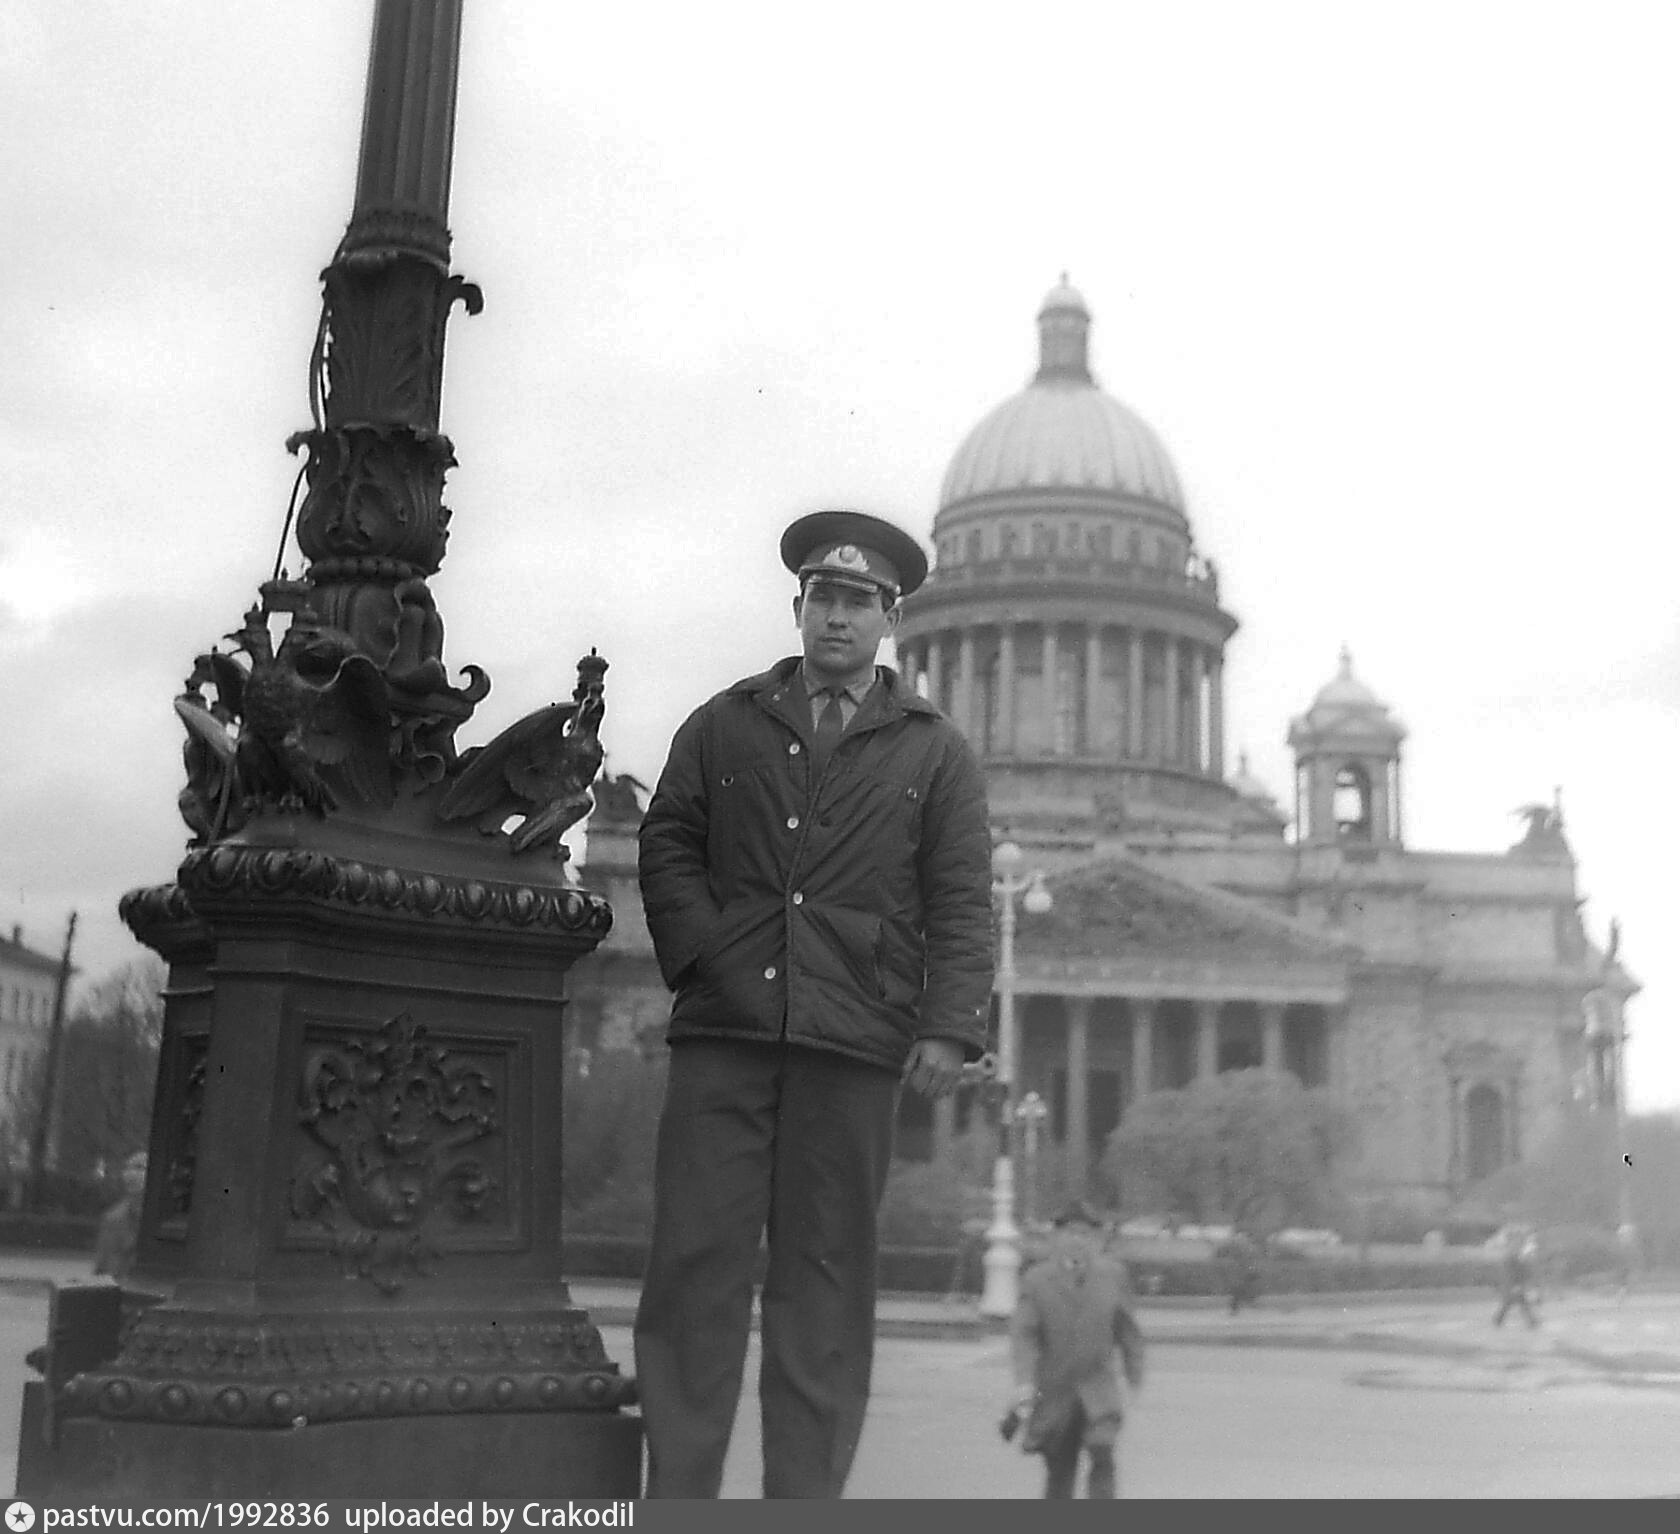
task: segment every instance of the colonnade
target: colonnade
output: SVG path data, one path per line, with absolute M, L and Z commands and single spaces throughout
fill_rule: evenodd
M 1053 1106 L 1050 1134 L 1063 1143 L 1072 1186 L 1081 1184 L 1102 1141 L 1129 1106 L 1151 1091 L 1180 1088 L 1223 1071 L 1257 1067 L 1294 1073 L 1305 1086 L 1325 1086 L 1333 1077 L 1333 1009 L 1328 1004 L 1274 1000 L 1238 1001 L 1210 998 L 1069 995 L 1051 996 L 1017 994 L 1017 1014 L 1021 1021 L 1019 1090 L 1035 1090 Z M 956 1108 L 948 1099 L 933 1108 L 931 1151 L 938 1158 L 956 1131 Z
M 1222 778 L 1224 760 L 1222 651 L 1220 645 L 1155 628 L 1091 621 L 1063 622 L 1003 622 L 906 637 L 899 645 L 900 669 L 958 724 L 982 755 L 1149 761 Z

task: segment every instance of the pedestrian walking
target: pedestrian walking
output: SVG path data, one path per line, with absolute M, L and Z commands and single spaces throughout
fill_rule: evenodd
M 1118 1494 L 1117 1448 L 1124 1412 L 1120 1375 L 1134 1388 L 1141 1385 L 1144 1371 L 1144 1340 L 1135 1315 L 1135 1301 L 1124 1265 L 1105 1252 L 1100 1221 L 1083 1202 L 1073 1202 L 1056 1217 L 1049 1255 L 1025 1273 L 1010 1328 L 1014 1387 L 999 1430 L 1008 1442 L 1022 1429 L 1022 1450 L 1045 1458 L 1045 1499 L 1072 1498 L 1082 1455 L 1088 1459 L 1087 1499 L 1115 1498 Z
M 121 1195 L 101 1216 L 96 1235 L 93 1262 L 93 1274 L 110 1277 L 120 1283 L 132 1272 L 136 1259 L 148 1160 L 146 1152 L 135 1152 L 125 1160 L 121 1173 Z
M 1534 1280 L 1534 1263 L 1538 1253 L 1538 1242 L 1533 1233 L 1517 1228 L 1507 1232 L 1501 1266 L 1501 1297 L 1494 1319 L 1494 1326 L 1502 1326 L 1507 1313 L 1514 1307 L 1520 1309 L 1531 1330 L 1537 1328 L 1539 1321 L 1532 1304 L 1530 1291 Z
M 802 650 L 706 701 L 679 729 L 640 829 L 640 886 L 656 956 L 674 996 L 668 1031 L 671 1069 L 657 1137 L 653 1237 L 634 1335 L 651 1497 L 716 1497 L 740 1390 L 761 1236 L 769 1249 L 761 1299 L 763 1486 L 766 1497 L 839 1497 L 865 1420 L 873 1358 L 878 1206 L 885 1184 L 901 1087 L 938 1099 L 985 1050 L 992 981 L 990 838 L 983 775 L 960 731 L 876 656 L 899 619 L 898 601 L 925 579 L 927 556 L 912 537 L 873 515 L 835 510 L 799 518 L 782 535 L 781 558 L 799 582 L 793 608 Z
M 1258 1245 L 1246 1232 L 1238 1231 L 1227 1245 L 1229 1305 L 1229 1314 L 1236 1315 L 1243 1304 L 1253 1305 L 1259 1296 L 1261 1285 L 1260 1251 Z

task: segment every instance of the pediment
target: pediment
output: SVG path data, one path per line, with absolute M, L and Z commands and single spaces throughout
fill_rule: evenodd
M 1017 912 L 1016 951 L 1021 958 L 1074 960 L 1142 956 L 1171 960 L 1304 962 L 1333 963 L 1354 957 L 1354 948 L 1240 897 L 1166 875 L 1131 858 L 1109 856 L 1047 878 L 1054 904 L 1048 913 Z

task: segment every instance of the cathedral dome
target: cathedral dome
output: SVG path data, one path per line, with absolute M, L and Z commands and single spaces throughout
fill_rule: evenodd
M 1088 365 L 1089 309 L 1064 276 L 1046 297 L 1039 311 L 1040 367 L 1028 387 L 990 411 L 970 433 L 950 462 L 940 493 L 940 509 L 976 497 L 1022 490 L 1073 489 L 1115 493 L 1154 502 L 1183 513 L 1183 496 L 1172 461 L 1151 427 L 1137 414 L 1098 388 Z

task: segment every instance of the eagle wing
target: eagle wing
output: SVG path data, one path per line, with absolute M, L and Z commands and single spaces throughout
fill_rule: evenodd
M 569 702 L 548 705 L 514 723 L 465 759 L 465 765 L 439 804 L 438 815 L 448 821 L 483 815 L 505 804 L 509 814 L 529 811 L 553 797 L 543 787 L 556 762 L 563 758 L 566 727 L 576 706 Z

